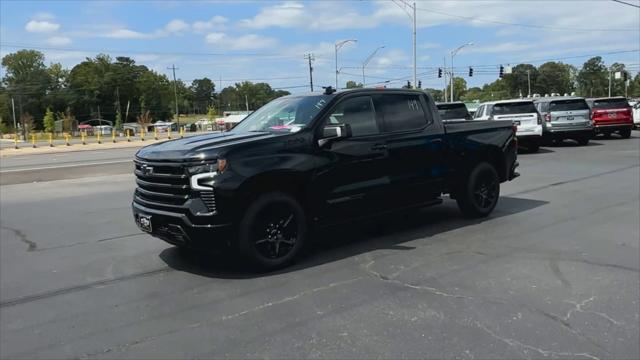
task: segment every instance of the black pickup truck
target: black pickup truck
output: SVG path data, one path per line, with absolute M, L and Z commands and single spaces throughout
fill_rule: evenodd
M 442 122 L 433 99 L 422 91 L 391 89 L 361 89 L 338 92 L 329 88 L 323 94 L 293 95 L 276 99 L 254 112 L 228 132 L 195 136 L 150 145 L 139 150 L 134 160 L 137 186 L 132 205 L 134 218 L 140 229 L 175 245 L 187 247 L 222 245 L 235 248 L 251 262 L 265 268 L 275 268 L 289 263 L 304 244 L 311 229 L 395 210 L 439 204 L 443 194 L 450 194 L 466 216 L 487 216 L 496 207 L 501 183 L 516 178 L 517 141 L 511 121 Z

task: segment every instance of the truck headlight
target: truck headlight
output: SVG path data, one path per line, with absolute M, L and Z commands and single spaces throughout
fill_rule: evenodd
M 192 166 L 187 168 L 187 172 L 191 175 L 214 172 L 216 171 L 216 163 L 210 163 L 208 164 L 203 164 Z
M 212 191 L 215 184 L 215 178 L 218 173 L 214 171 L 215 172 L 207 172 L 194 175 L 190 176 L 190 186 L 193 190 L 202 191 Z

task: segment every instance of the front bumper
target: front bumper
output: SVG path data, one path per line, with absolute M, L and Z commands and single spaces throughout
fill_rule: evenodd
M 174 245 L 196 248 L 215 248 L 226 247 L 230 245 L 233 233 L 231 223 L 215 224 L 194 224 L 186 214 L 147 208 L 133 201 L 132 206 L 133 216 L 135 222 L 141 215 L 150 217 L 152 231 L 147 233 Z

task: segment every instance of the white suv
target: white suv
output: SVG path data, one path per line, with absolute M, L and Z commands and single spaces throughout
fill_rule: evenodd
M 477 109 L 473 120 L 512 120 L 517 127 L 517 131 L 516 135 L 520 144 L 527 148 L 531 152 L 538 152 L 542 138 L 542 118 L 535 106 L 532 100 L 518 100 L 507 100 L 483 103 Z

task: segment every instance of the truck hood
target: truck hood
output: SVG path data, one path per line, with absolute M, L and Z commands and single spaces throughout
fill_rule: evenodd
M 189 161 L 207 159 L 216 159 L 221 149 L 243 143 L 263 140 L 281 136 L 280 134 L 276 134 L 265 132 L 252 132 L 242 133 L 224 132 L 219 133 L 191 136 L 180 139 L 171 140 L 153 144 L 140 149 L 136 154 L 137 157 L 148 160 L 167 161 Z

